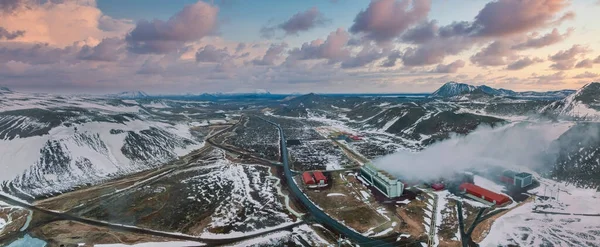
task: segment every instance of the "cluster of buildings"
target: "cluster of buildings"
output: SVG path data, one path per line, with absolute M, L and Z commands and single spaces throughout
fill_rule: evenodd
M 355 135 L 345 132 L 335 132 L 330 135 L 331 140 L 332 139 L 337 140 L 342 140 L 348 142 L 361 141 L 363 136 Z
M 457 181 L 448 183 L 440 182 L 429 184 L 432 190 L 438 191 L 448 189 L 469 198 L 491 206 L 501 206 L 512 202 L 511 198 L 503 194 L 494 192 L 474 184 L 473 179 L 474 174 L 467 172 L 459 173 L 454 179 Z M 360 168 L 360 178 L 365 182 L 379 191 L 388 198 L 390 199 L 402 196 L 406 188 L 407 184 L 398 179 L 386 172 L 378 169 L 373 165 L 368 163 Z M 509 170 L 504 170 L 500 175 L 498 180 L 505 184 L 508 191 L 520 191 L 525 190 L 533 184 L 532 174 L 523 172 L 517 172 Z
M 313 172 L 305 172 L 302 174 L 302 178 L 305 185 L 306 185 L 310 188 L 322 187 L 327 185 L 327 177 L 320 171 L 315 171 Z

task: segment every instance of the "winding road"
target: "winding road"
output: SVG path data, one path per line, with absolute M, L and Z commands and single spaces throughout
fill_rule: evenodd
M 393 244 L 384 241 L 363 236 L 363 235 L 352 230 L 335 220 L 325 213 L 309 200 L 305 194 L 300 190 L 293 178 L 293 174 L 290 168 L 288 161 L 289 159 L 287 150 L 286 141 L 283 131 L 280 125 L 267 119 L 261 118 L 263 120 L 273 125 L 278 129 L 280 136 L 280 148 L 282 161 L 284 169 L 284 173 L 289 189 L 294 195 L 308 210 L 315 219 L 317 221 L 333 229 L 351 239 L 357 244 L 361 246 L 381 247 L 388 246 L 394 246 Z
M 212 246 L 228 244 L 264 235 L 270 233 L 285 230 L 290 230 L 295 227 L 306 223 L 302 221 L 297 222 L 281 227 L 258 232 L 239 237 L 222 239 L 211 239 L 177 233 L 159 231 L 127 225 L 123 225 L 80 217 L 72 215 L 40 208 L 13 198 L 0 194 L 0 200 L 4 201 L 10 204 L 39 212 L 65 220 L 73 221 L 95 226 L 104 227 L 119 231 L 150 235 L 175 239 L 198 242 Z

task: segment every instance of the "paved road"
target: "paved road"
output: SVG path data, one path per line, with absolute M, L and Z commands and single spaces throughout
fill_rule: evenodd
M 339 222 L 332 218 L 321 210 L 309 200 L 306 196 L 299 188 L 293 179 L 293 175 L 288 162 L 288 155 L 285 137 L 282 129 L 280 125 L 267 119 L 261 118 L 265 121 L 275 126 L 278 130 L 280 134 L 280 142 L 281 154 L 285 177 L 289 188 L 296 198 L 298 198 L 302 204 L 306 207 L 313 217 L 319 222 L 333 229 L 351 239 L 357 244 L 361 246 L 383 247 L 386 246 L 394 246 L 394 244 L 379 240 L 366 237 L 361 234 L 356 232 L 341 224 Z

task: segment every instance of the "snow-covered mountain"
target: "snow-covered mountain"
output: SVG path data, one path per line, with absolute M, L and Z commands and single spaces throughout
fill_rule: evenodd
M 177 114 L 170 115 L 167 109 L 160 109 L 160 115 L 155 115 L 151 108 L 154 102 L 149 106 L 130 100 L 95 98 L 76 96 L 71 97 L 13 92 L 3 96 L 0 102 L 0 165 L 1 169 L 0 178 L 2 189 L 26 199 L 30 196 L 39 197 L 68 190 L 83 184 L 96 183 L 114 176 L 127 174 L 156 167 L 198 148 L 202 145 L 202 140 L 190 133 L 188 123 L 177 119 Z
M 473 93 L 484 94 L 491 96 L 493 96 L 531 98 L 564 98 L 571 94 L 575 92 L 574 90 L 566 90 L 542 92 L 527 91 L 525 92 L 516 92 L 512 90 L 504 89 L 498 89 L 494 88 L 484 85 L 476 86 L 463 83 L 458 83 L 452 81 L 445 84 L 435 91 L 428 97 L 435 98 L 448 98 L 460 96 Z
M 107 95 L 107 96 L 115 98 L 130 99 L 147 98 L 149 95 L 146 93 L 142 91 L 126 91 L 120 93 Z
M 463 83 L 459 83 L 452 81 L 448 82 L 443 85 L 437 90 L 430 95 L 430 97 L 437 98 L 451 97 L 471 92 L 475 91 L 478 88 L 475 86 Z
M 562 100 L 554 102 L 541 110 L 541 113 L 554 116 L 572 118 L 580 120 L 600 120 L 600 82 L 593 82 L 586 85 L 579 90 Z

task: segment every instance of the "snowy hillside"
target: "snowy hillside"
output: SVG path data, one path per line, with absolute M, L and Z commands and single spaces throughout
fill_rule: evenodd
M 546 179 L 541 179 L 542 186 L 531 192 L 541 196 L 545 195 L 549 197 L 536 198 L 535 201 L 524 203 L 501 217 L 493 223 L 490 231 L 486 238 L 479 244 L 484 247 L 494 246 L 600 246 L 600 227 L 598 223 L 598 209 L 595 205 L 600 204 L 600 194 L 593 190 L 580 189 Z
M 559 153 L 552 171 L 552 176 L 556 179 L 566 181 L 579 186 L 592 188 L 600 186 L 600 123 L 579 123 L 560 136 L 554 143 L 554 147 Z
M 77 96 L 69 97 L 12 92 L 4 94 L 0 102 L 0 165 L 4 171 L 0 174 L 2 189 L 16 195 L 29 199 L 71 189 L 79 185 L 97 182 L 115 176 L 156 167 L 201 146 L 203 142 L 190 134 L 188 123 L 171 118 L 164 110 L 160 116 L 154 115 L 150 107 L 131 100 L 92 98 Z
M 553 103 L 541 110 L 542 113 L 555 116 L 561 117 L 574 118 L 580 120 L 600 120 L 600 82 L 594 82 L 589 84 L 588 84 L 576 92 L 562 100 Z

